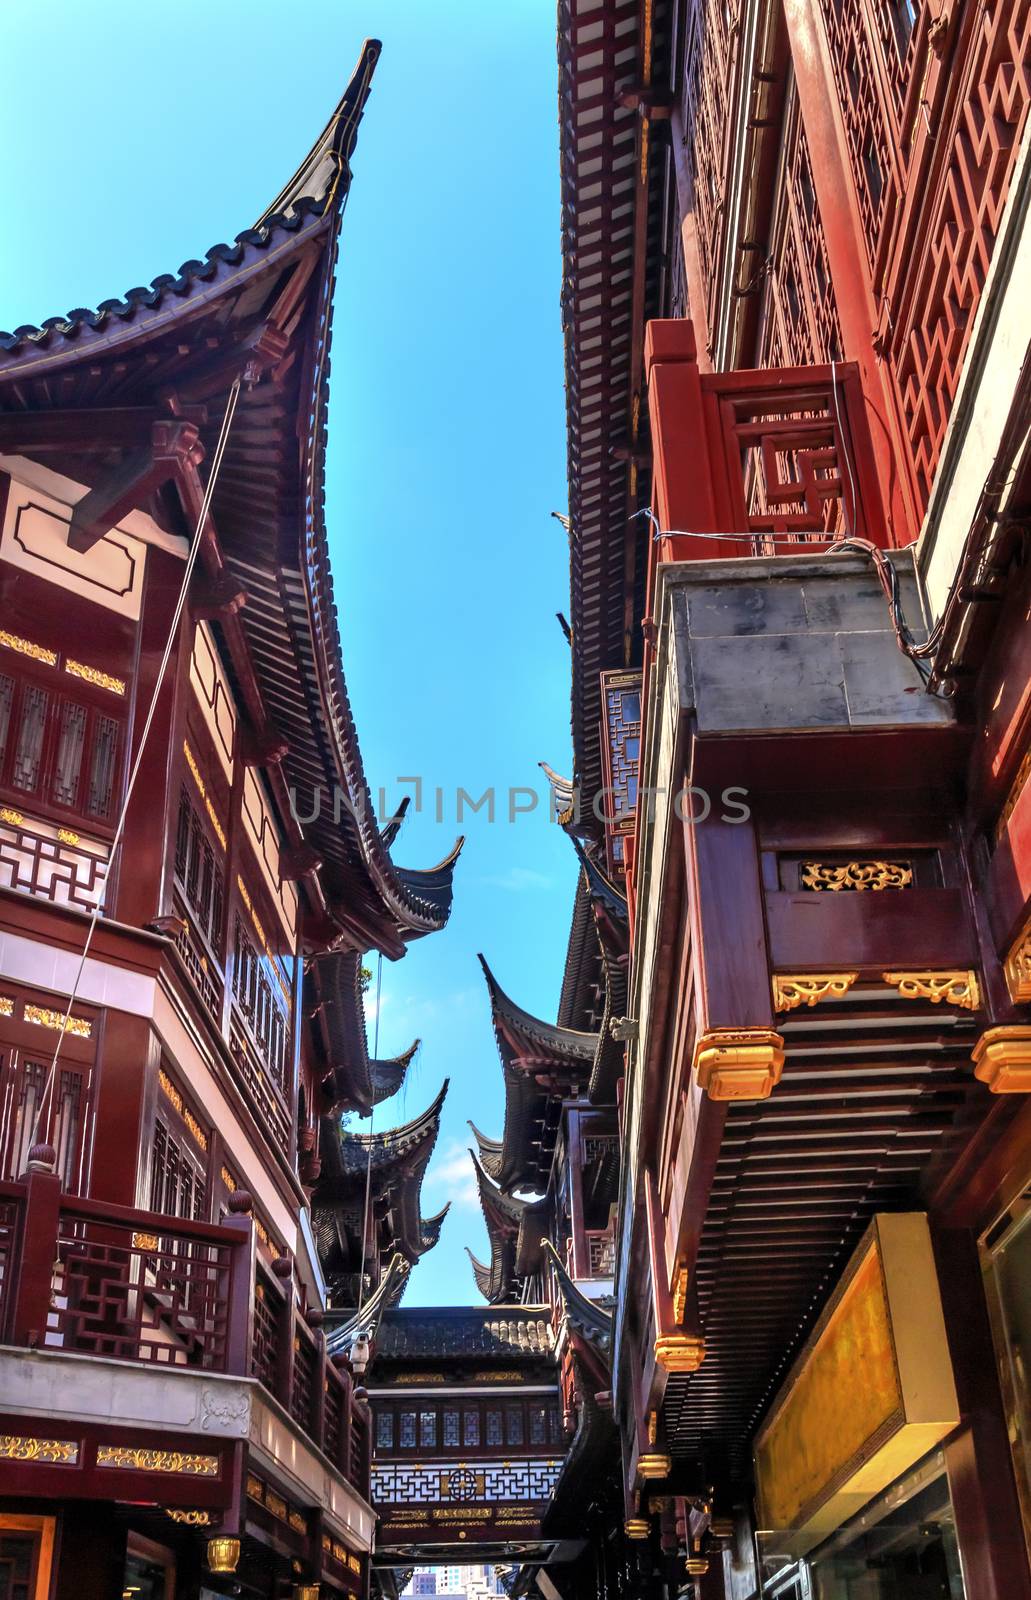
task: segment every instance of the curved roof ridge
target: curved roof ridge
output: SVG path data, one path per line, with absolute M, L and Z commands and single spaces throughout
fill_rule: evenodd
M 507 1224 L 518 1224 L 529 1202 L 514 1195 L 505 1194 L 483 1167 L 476 1153 L 470 1149 L 469 1153 L 474 1165 L 480 1194 L 480 1200 L 489 1232 L 491 1220 L 487 1208 L 493 1208 Z
M 570 1274 L 550 1239 L 542 1237 L 541 1246 L 551 1258 L 551 1264 L 557 1280 L 565 1314 L 572 1326 L 597 1345 L 606 1351 L 610 1348 L 613 1328 L 612 1314 L 596 1301 L 583 1294 Z
M 372 75 L 382 50 L 382 42 L 368 37 L 363 43 L 357 68 L 328 122 L 305 157 L 274 201 L 258 219 L 254 227 L 261 228 L 271 216 L 291 216 L 302 203 L 307 201 L 321 208 L 331 207 L 342 187 L 345 194 L 350 174 L 349 164 Z
M 445 1078 L 440 1090 L 426 1110 L 406 1123 L 382 1132 L 365 1134 L 342 1131 L 340 1139 L 355 1146 L 374 1151 L 387 1150 L 396 1145 L 409 1145 L 419 1142 L 432 1132 L 434 1138 L 438 1130 L 440 1112 L 449 1088 L 449 1078 Z
M 587 886 L 592 898 L 600 900 L 622 920 L 626 920 L 628 913 L 628 904 L 626 896 L 601 868 L 585 848 L 581 840 L 571 835 L 572 842 L 582 869 L 587 881 Z
M 383 1314 L 400 1294 L 412 1269 L 412 1264 L 399 1252 L 395 1252 L 381 1275 L 379 1283 L 367 1302 L 361 1306 L 345 1321 L 335 1325 L 327 1333 L 327 1351 L 337 1353 L 350 1344 L 356 1333 L 362 1331 L 373 1337 Z
M 482 953 L 477 955 L 487 983 L 494 1017 L 508 1023 L 513 1029 L 542 1044 L 557 1054 L 585 1060 L 592 1059 L 597 1047 L 597 1035 L 562 1027 L 558 1024 L 545 1022 L 520 1007 L 501 987 Z

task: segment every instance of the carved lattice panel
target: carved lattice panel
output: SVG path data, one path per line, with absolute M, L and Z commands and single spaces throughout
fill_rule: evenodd
M 839 316 L 832 283 L 824 229 L 814 183 L 810 153 L 793 93 L 786 115 L 785 155 L 775 202 L 769 270 L 760 332 L 758 365 L 762 367 L 807 366 L 841 359 L 843 346 Z
M 852 175 L 871 269 L 883 234 L 892 226 L 905 178 L 905 151 L 900 125 L 905 86 L 914 72 L 916 0 L 821 0 Z
M 82 910 L 93 910 L 102 895 L 108 869 L 108 848 L 106 844 L 81 836 L 73 830 L 25 817 L 10 806 L 0 809 L 0 887 L 8 888 Z
M 386 1463 L 372 1465 L 371 1500 L 376 1506 L 439 1505 L 450 1503 L 545 1502 L 551 1497 L 562 1464 L 560 1459 L 528 1459 L 503 1462 L 487 1460 L 464 1462 L 457 1466 L 452 1464 L 398 1465 Z
M 920 512 L 926 508 L 973 324 L 989 268 L 1031 100 L 1031 0 L 982 0 L 972 34 L 955 111 L 948 125 L 948 153 L 932 207 L 917 236 L 918 256 L 907 285 L 906 312 L 894 330 L 891 347 L 897 389 Z M 947 134 L 942 126 L 933 144 L 939 150 Z
M 724 149 L 729 123 L 728 103 L 730 79 L 735 59 L 734 42 L 739 34 L 739 0 L 693 0 L 688 17 L 682 112 L 686 140 L 684 150 L 693 193 L 700 269 L 708 302 L 708 326 L 714 326 L 715 300 L 719 283 L 720 238 L 724 215 L 723 175 L 725 170 Z
M 225 1370 L 231 1255 L 230 1246 L 205 1242 L 184 1235 L 142 1231 L 110 1220 L 63 1215 L 53 1279 L 52 1303 L 45 1343 L 78 1353 L 218 1371 Z

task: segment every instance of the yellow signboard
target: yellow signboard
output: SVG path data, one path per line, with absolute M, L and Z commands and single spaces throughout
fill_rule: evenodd
M 782 1388 L 755 1442 L 761 1528 L 792 1533 L 792 1548 L 806 1549 L 846 1520 L 955 1428 L 959 1415 L 927 1220 L 923 1213 L 878 1214 L 856 1250 L 835 1293 Z

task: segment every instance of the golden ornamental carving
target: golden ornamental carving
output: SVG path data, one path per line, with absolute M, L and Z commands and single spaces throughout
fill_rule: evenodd
M 78 846 L 81 842 L 81 836 L 72 830 L 65 828 L 58 828 L 57 835 L 59 842 L 72 847 Z
M 1022 1003 L 1031 1000 L 1031 921 L 1024 927 L 1006 955 L 1004 963 L 1004 974 L 1011 998 L 1016 1003 Z
M 183 1121 L 188 1130 L 202 1151 L 206 1151 L 208 1147 L 208 1140 L 206 1134 L 197 1120 L 187 1108 L 183 1110 Z
M 213 1523 L 214 1519 L 212 1512 L 200 1510 L 180 1510 L 166 1507 L 166 1515 L 175 1522 L 188 1526 L 207 1527 Z
M 695 1045 L 694 1067 L 699 1087 L 706 1091 L 710 1099 L 720 1101 L 767 1099 L 782 1075 L 784 1060 L 783 1038 L 773 1030 L 764 1028 L 745 1029 L 712 1029 L 700 1035 Z
M 182 1097 L 168 1075 L 163 1069 L 159 1069 L 158 1078 L 159 1087 L 161 1091 L 169 1101 L 175 1110 L 181 1114 L 183 1110 L 183 1102 Z
M 994 1094 L 1031 1093 L 1031 1026 L 1015 1025 L 1000 1025 L 987 1030 L 978 1040 L 972 1053 L 975 1069 L 975 1077 L 987 1085 Z
M 237 1185 L 236 1181 L 227 1167 L 222 1165 L 220 1171 L 221 1180 L 225 1188 L 231 1193 L 235 1192 Z
M 12 997 L 4 996 L 0 996 L 0 1016 L 9 1017 L 13 1015 L 14 1011 L 14 1001 Z
M 126 684 L 123 679 L 66 657 L 65 666 L 66 672 L 96 687 L 102 688 L 119 696 L 125 696 Z
M 109 1445 L 100 1445 L 97 1449 L 97 1467 L 205 1477 L 218 1477 L 219 1457 L 211 1455 L 177 1451 Z
M 709 1562 L 707 1558 L 693 1555 L 685 1558 L 684 1565 L 685 1573 L 690 1576 L 703 1576 L 709 1571 Z
M 260 1503 L 264 1502 L 264 1486 L 261 1480 L 253 1474 L 248 1474 L 246 1485 L 246 1493 L 248 1497 Z
M 157 1234 L 137 1231 L 132 1234 L 132 1243 L 134 1248 L 152 1252 L 160 1250 L 160 1239 Z
M 1015 775 L 995 828 L 995 839 L 996 843 L 1000 840 L 1031 773 L 1031 748 L 1025 754 Z
M 925 999 L 934 1004 L 946 1003 L 965 1009 L 976 1010 L 980 1005 L 980 993 L 976 975 L 972 970 L 959 970 L 937 971 L 883 972 L 884 982 L 898 989 L 901 999 Z
M 911 866 L 906 863 L 877 860 L 855 860 L 841 865 L 809 860 L 801 864 L 799 884 L 804 888 L 816 892 L 874 892 L 904 888 L 912 885 L 913 873 Z
M 677 1323 L 682 1323 L 685 1315 L 689 1277 L 689 1273 L 687 1267 L 682 1267 L 676 1272 L 672 1290 L 672 1302 L 674 1318 Z
M 643 1481 L 659 1480 L 668 1477 L 672 1469 L 672 1458 L 668 1453 L 657 1451 L 649 1451 L 640 1455 L 637 1464 L 638 1474 Z
M 0 645 L 49 666 L 56 666 L 59 657 L 56 652 L 17 635 L 12 634 L 6 630 L 0 629 Z
M 75 1465 L 79 1459 L 79 1443 L 74 1440 L 61 1440 L 48 1438 L 0 1434 L 0 1460 Z
M 63 1030 L 68 1034 L 87 1039 L 92 1036 L 92 1023 L 88 1020 L 69 1016 L 66 1023 L 64 1013 L 26 1002 L 23 1011 L 24 1019 L 33 1024 L 57 1031 Z
M 13 808 L 3 806 L 0 810 L 0 821 L 14 827 L 22 827 L 24 824 L 24 818 L 23 814 Z
M 650 1529 L 650 1519 L 639 1517 L 632 1517 L 625 1520 L 624 1528 L 627 1538 L 634 1540 L 644 1540 L 649 1537 Z
M 657 1364 L 668 1373 L 692 1373 L 702 1365 L 705 1353 L 705 1340 L 699 1336 L 684 1334 L 668 1334 L 658 1337 L 654 1344 L 654 1353 Z
M 203 779 L 197 762 L 189 743 L 184 740 L 183 751 L 187 766 L 203 802 L 209 819 L 223 850 L 227 850 L 227 836 Z
M 828 998 L 841 998 L 846 995 L 859 976 L 857 971 L 833 973 L 777 974 L 772 979 L 773 1008 L 778 1012 L 790 1011 L 803 1005 L 811 1007 Z

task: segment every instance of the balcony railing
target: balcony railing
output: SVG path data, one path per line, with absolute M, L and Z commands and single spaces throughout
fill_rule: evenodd
M 816 552 L 845 533 L 862 537 L 881 547 L 891 544 L 871 440 L 860 375 L 855 364 L 700 374 L 697 364 L 693 328 L 689 321 L 660 321 L 649 324 L 646 349 L 660 560 L 674 560 Z
M 238 1213 L 215 1225 L 68 1196 L 53 1173 L 32 1170 L 20 1182 L 0 1184 L 0 1342 L 44 1351 L 256 1378 L 357 1491 L 367 1498 L 370 1429 L 367 1407 L 354 1397 L 351 1376 L 328 1360 L 318 1312 L 301 1312 L 287 1259 L 286 1282 L 257 1263 L 251 1216 Z

